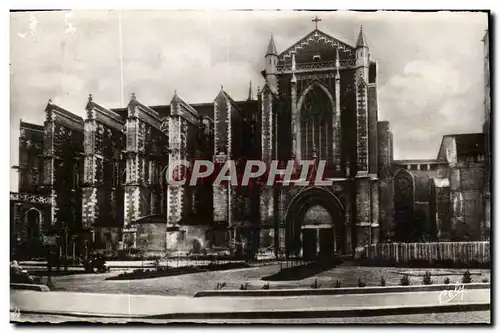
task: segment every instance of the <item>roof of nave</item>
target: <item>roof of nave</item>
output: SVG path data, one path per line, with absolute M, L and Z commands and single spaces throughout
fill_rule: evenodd
M 189 103 L 189 106 L 196 110 L 201 118 L 206 117 L 213 119 L 214 106 L 214 102 L 193 103 Z M 256 100 L 252 100 L 236 101 L 230 97 L 230 95 L 224 92 L 233 105 L 237 108 L 242 112 L 246 114 L 252 111 L 252 108 L 255 107 L 258 101 Z M 169 103 L 166 105 L 157 105 L 149 106 L 149 108 L 155 111 L 159 114 L 160 118 L 164 118 L 169 116 L 171 107 Z M 127 108 L 114 108 L 110 110 L 118 114 L 125 120 L 127 117 Z
M 43 142 L 44 134 L 44 126 L 42 125 L 35 124 L 24 122 L 21 119 L 20 124 L 20 137 L 24 137 L 29 140 L 39 142 L 39 143 Z
M 484 154 L 485 150 L 485 142 L 483 133 L 470 133 L 466 134 L 461 134 L 447 135 L 450 136 L 454 136 L 455 138 L 457 148 L 457 152 L 459 155 L 466 154 Z
M 32 123 L 24 122 L 21 119 L 20 122 L 20 129 L 24 129 L 29 130 L 39 131 L 43 132 L 44 131 L 44 127 L 43 125 L 33 124 Z
M 164 118 L 170 114 L 170 105 L 165 105 L 151 106 L 143 105 L 153 110 L 158 113 L 160 118 Z M 110 110 L 118 114 L 125 121 L 128 116 L 128 109 L 126 108 L 113 108 Z
M 328 44 L 332 47 L 337 47 L 341 50 L 347 52 L 354 51 L 355 47 L 332 36 L 318 29 L 316 29 L 311 32 L 302 38 L 297 42 L 279 54 L 279 58 L 282 60 L 285 60 L 285 58 L 291 58 L 291 53 L 299 51 L 311 43 L 314 43 L 318 41 Z

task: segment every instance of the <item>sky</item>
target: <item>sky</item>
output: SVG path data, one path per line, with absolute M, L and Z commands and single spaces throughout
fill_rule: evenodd
M 95 101 L 109 108 L 127 105 L 131 93 L 135 93 L 138 100 L 147 105 L 169 104 L 175 90 L 187 103 L 212 102 L 222 86 L 236 101 L 247 98 L 249 80 L 255 89 L 265 83 L 260 71 L 264 69 L 264 55 L 272 33 L 279 53 L 314 29 L 313 17 L 317 14 L 321 20 L 317 28 L 354 46 L 361 24 L 372 56 L 379 63 L 379 120 L 388 120 L 394 135 L 394 159 L 415 159 L 436 158 L 443 134 L 481 132 L 484 115 L 484 94 L 483 45 L 481 41 L 488 26 L 487 13 L 447 12 L 425 13 L 391 12 L 225 11 L 87 11 L 67 12 L 10 13 L 10 164 L 18 165 L 19 120 L 43 124 L 45 107 L 49 98 L 56 104 L 84 118 L 87 95 L 92 94 Z M 11 190 L 17 190 L 17 172 L 11 171 Z

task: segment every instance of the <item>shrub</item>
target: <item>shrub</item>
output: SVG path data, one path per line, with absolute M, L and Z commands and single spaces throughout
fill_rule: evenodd
M 422 280 L 422 283 L 425 285 L 430 285 L 434 282 L 433 281 L 431 278 L 431 273 L 430 271 L 426 271 L 424 276 Z
M 261 287 L 263 288 L 261 289 L 268 290 L 270 289 L 270 287 L 269 283 L 267 283 Z
M 366 283 L 364 281 L 363 282 L 361 278 L 358 278 L 358 287 L 365 287 L 366 285 Z
M 483 278 L 482 281 L 484 283 L 488 283 L 489 282 L 488 278 Z
M 444 280 L 444 284 L 449 284 L 450 282 L 449 276 L 448 278 L 447 276 Z
M 219 290 L 223 289 L 226 285 L 226 283 L 224 282 L 222 283 L 217 283 L 217 285 L 215 289 L 215 290 Z
M 341 288 L 341 281 L 340 280 L 336 280 L 335 285 L 334 283 L 334 288 Z
M 248 289 L 248 285 L 250 284 L 247 283 L 242 284 L 240 286 L 240 290 L 246 290 Z
M 314 283 L 311 285 L 311 288 L 314 289 L 318 289 L 320 286 L 319 282 L 318 284 L 318 279 L 315 279 Z
M 463 275 L 462 282 L 462 283 L 466 284 L 464 283 L 471 283 L 472 281 L 471 274 L 469 270 L 466 270 Z
M 380 284 L 380 286 L 386 286 L 386 282 L 384 278 L 385 277 L 381 277 Z
M 400 280 L 400 285 L 402 286 L 406 286 L 410 285 L 410 279 L 408 274 L 405 274 Z

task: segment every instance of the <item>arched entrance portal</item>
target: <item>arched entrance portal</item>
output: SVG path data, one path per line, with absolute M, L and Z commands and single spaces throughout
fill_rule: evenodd
M 345 233 L 343 219 L 343 208 L 337 197 L 333 194 L 322 188 L 311 188 L 301 192 L 292 201 L 287 211 L 286 218 L 286 248 L 287 256 L 292 257 L 302 257 L 310 260 L 331 258 L 344 248 Z

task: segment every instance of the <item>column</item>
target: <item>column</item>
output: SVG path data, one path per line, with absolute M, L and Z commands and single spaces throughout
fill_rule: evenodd
M 336 171 L 340 171 L 341 159 L 341 124 L 340 101 L 340 76 L 339 71 L 340 65 L 338 48 L 337 47 L 336 58 L 336 66 L 337 70 L 335 76 L 335 122 L 332 122 L 335 128 L 333 129 L 334 137 L 333 145 L 334 151 L 334 163 Z
M 356 195 L 356 247 L 355 249 L 357 255 L 364 250 L 364 246 L 370 245 L 371 239 L 371 191 L 371 179 L 367 176 L 365 177 L 355 177 Z
M 228 126 L 227 122 L 228 116 L 228 105 L 224 93 L 221 89 L 214 102 L 214 158 L 215 170 L 220 170 L 227 160 L 228 136 Z M 224 238 L 223 246 L 230 245 L 226 243 L 229 230 L 227 229 L 221 229 L 228 224 L 228 189 L 225 184 L 213 185 L 213 220 L 215 225 L 213 237 L 216 245 L 221 245 L 220 242 Z
M 279 186 L 277 189 L 278 193 L 278 208 L 276 214 L 278 214 L 278 219 L 277 228 L 275 231 L 277 244 L 276 242 L 276 254 L 279 258 L 279 256 L 284 256 L 286 251 L 286 224 L 285 220 L 286 216 L 285 217 L 287 206 L 287 188 Z
M 57 221 L 57 217 L 58 207 L 56 199 L 57 199 L 57 194 L 54 189 L 55 162 L 54 159 L 54 145 L 55 125 L 54 120 L 55 120 L 52 109 L 49 105 L 46 110 L 46 120 L 44 123 L 44 138 L 43 142 L 44 146 L 43 150 L 44 160 L 43 171 L 44 175 L 43 180 L 43 184 L 48 190 L 51 202 L 51 209 L 50 216 L 51 226 L 55 225 Z
M 366 83 L 364 81 L 361 77 L 356 87 L 356 109 L 357 131 L 357 175 L 364 175 L 368 174 L 369 169 L 368 168 L 369 155 L 368 148 L 368 126 L 367 105 L 366 101 L 367 91 Z
M 274 213 L 275 209 L 275 197 L 274 188 L 263 183 L 260 188 L 260 201 L 259 205 L 260 209 L 260 240 L 259 247 L 263 250 L 270 247 L 275 248 L 274 240 L 275 240 L 275 218 Z M 262 161 L 268 166 L 270 165 L 273 157 L 273 112 L 273 96 L 267 85 L 263 90 L 261 95 L 262 129 L 261 133 L 262 155 Z
M 295 74 L 296 63 L 295 62 L 295 53 L 292 53 L 292 67 L 291 90 L 291 107 L 292 129 L 292 157 L 295 157 L 296 161 L 300 161 L 301 157 L 301 151 L 300 128 L 300 115 L 297 109 L 297 80 Z
M 347 254 L 352 254 L 352 234 L 351 211 L 351 203 L 352 197 L 351 192 L 352 194 L 351 188 L 352 184 L 347 184 L 346 188 L 347 194 L 346 192 L 345 211 L 345 215 L 344 228 L 345 232 L 344 253 Z
M 97 190 L 94 186 L 95 182 L 96 165 L 95 158 L 95 140 L 96 124 L 95 115 L 89 110 L 89 117 L 85 120 L 84 129 L 84 187 L 82 190 L 82 223 L 84 228 L 91 228 L 94 224 L 97 212 Z
M 371 244 L 377 244 L 379 241 L 379 235 L 380 231 L 379 224 L 379 180 L 372 180 L 371 185 L 371 211 L 372 215 L 371 220 Z

